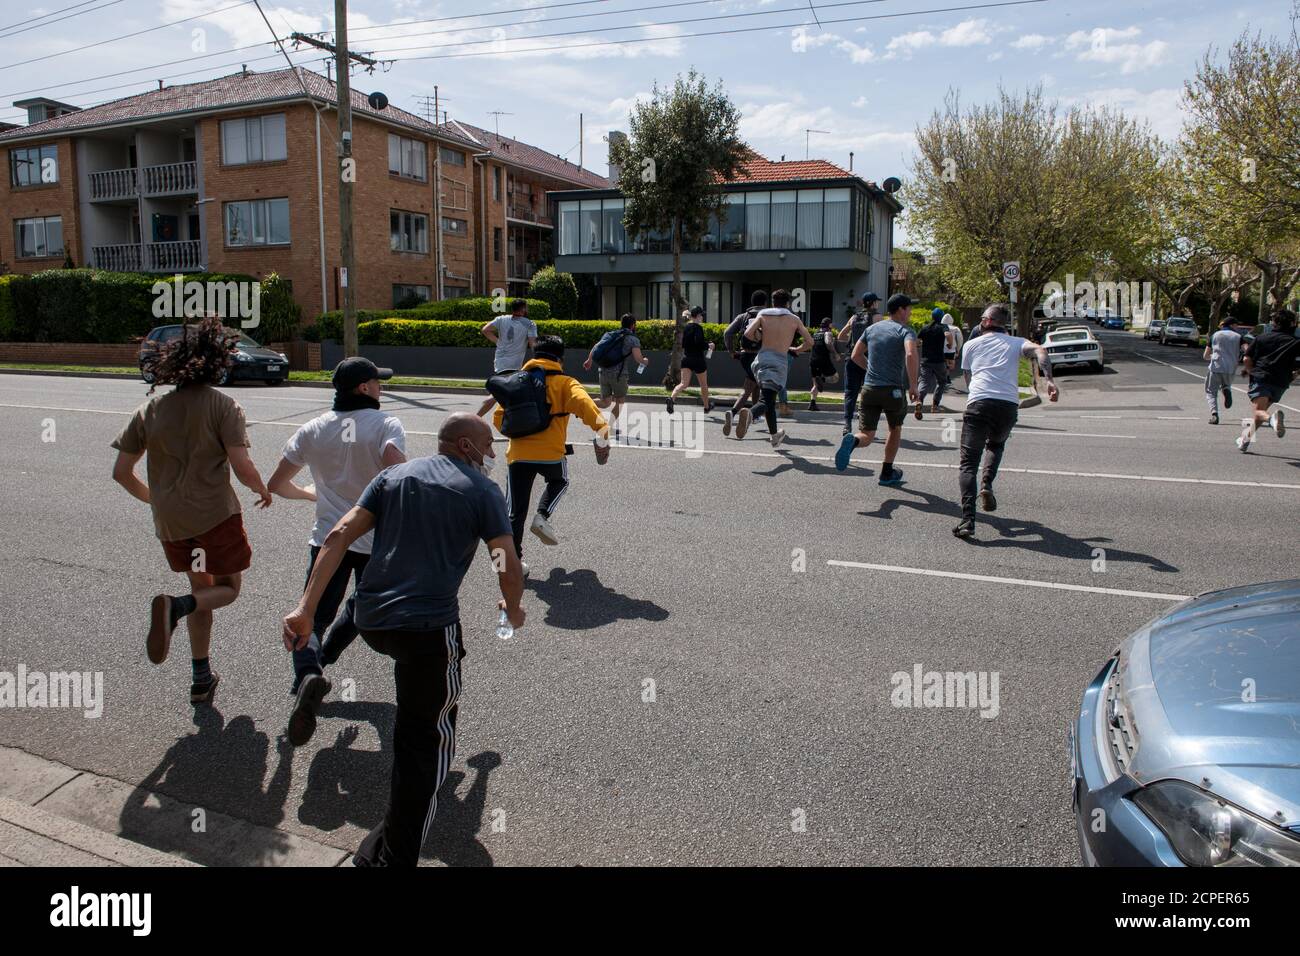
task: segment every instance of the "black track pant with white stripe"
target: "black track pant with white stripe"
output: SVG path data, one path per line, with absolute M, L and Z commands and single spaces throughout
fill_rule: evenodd
M 558 461 L 545 462 L 515 461 L 508 466 L 507 505 L 518 557 L 523 557 L 522 543 L 535 478 L 540 475 L 545 482 L 545 488 L 538 504 L 537 511 L 549 520 L 557 507 L 560 499 L 569 486 L 566 458 Z
M 355 856 L 357 865 L 415 866 L 437 809 L 437 793 L 445 779 L 455 752 L 455 731 L 464 651 L 460 623 L 455 623 L 433 630 L 363 631 L 361 636 L 373 649 L 394 659 L 397 710 L 394 731 L 390 802 L 383 822 L 363 841 Z

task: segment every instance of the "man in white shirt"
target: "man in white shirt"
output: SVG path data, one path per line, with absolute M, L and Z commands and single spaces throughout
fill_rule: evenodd
M 1057 401 L 1059 393 L 1051 375 L 1049 355 L 1045 347 L 1006 332 L 1011 315 L 1007 306 L 995 303 L 985 310 L 980 320 L 980 334 L 967 342 L 962 353 L 962 368 L 970 373 L 970 383 L 961 436 L 959 475 L 962 519 L 952 532 L 959 538 L 973 538 L 976 495 L 976 474 L 982 458 L 984 463 L 978 499 L 985 512 L 996 511 L 996 502 L 992 488 L 1009 435 L 1017 420 L 1019 407 L 1019 361 L 1022 356 L 1033 356 L 1047 381 L 1050 401 Z
M 300 427 L 284 445 L 281 461 L 267 484 L 269 491 L 288 499 L 315 501 L 315 521 L 310 538 L 309 578 L 329 531 L 351 510 L 373 478 L 386 468 L 406 461 L 404 428 L 398 419 L 380 410 L 381 380 L 392 378 L 392 369 L 380 369 L 367 359 L 353 356 L 338 364 L 332 379 L 335 390 L 333 408 Z M 322 669 L 334 663 L 358 634 L 354 619 L 354 596 L 349 596 L 342 612 L 338 613 L 351 575 L 358 584 L 371 555 L 373 536 L 366 533 L 350 545 L 341 565 L 330 579 L 315 612 L 313 629 L 307 646 L 293 652 L 295 702 L 289 721 L 289 740 L 295 746 L 302 746 L 314 732 L 318 707 L 332 686 Z M 309 468 L 315 485 L 300 488 L 292 480 L 304 465 Z
M 523 368 L 528 352 L 536 345 L 538 334 L 537 326 L 528 316 L 528 307 L 526 299 L 518 298 L 510 302 L 510 315 L 500 315 L 481 326 L 481 334 L 495 345 L 494 375 L 510 374 Z M 481 418 L 496 404 L 494 398 L 489 397 L 480 408 L 478 413 Z
M 1220 330 L 1215 332 L 1208 343 L 1203 356 L 1209 363 L 1205 384 L 1206 397 L 1210 412 L 1209 423 L 1216 426 L 1219 422 L 1218 395 L 1222 393 L 1225 409 L 1232 408 L 1231 386 L 1240 361 L 1242 337 L 1233 327 L 1233 321 L 1231 317 L 1222 320 Z

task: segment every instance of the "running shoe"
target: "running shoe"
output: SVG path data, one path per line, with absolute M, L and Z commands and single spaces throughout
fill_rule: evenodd
M 903 484 L 903 471 L 895 467 L 888 478 L 881 477 L 877 483 L 882 486 L 897 486 Z
M 669 396 L 667 400 L 667 411 L 669 415 L 673 414 L 674 410 L 674 400 L 672 396 Z
M 554 530 L 545 517 L 539 511 L 534 517 L 530 526 L 530 531 L 540 539 L 545 544 L 551 546 L 559 545 L 558 537 Z
M 723 431 L 724 436 L 729 437 L 732 431 L 733 413 L 732 409 L 728 409 L 724 412 Z
M 1278 438 L 1282 438 L 1286 434 L 1286 429 L 1283 409 L 1277 408 L 1274 413 L 1273 418 L 1273 427 Z
M 305 676 L 299 686 L 288 724 L 288 737 L 291 744 L 296 747 L 308 743 L 316 728 L 318 711 L 321 703 L 332 687 L 332 683 L 322 675 L 312 673 Z
M 1247 453 L 1250 445 L 1249 430 L 1249 425 L 1246 429 L 1236 440 L 1236 447 L 1243 453 Z
M 1223 388 L 1222 392 L 1225 409 L 1230 409 L 1232 406 L 1232 394 L 1230 388 Z
M 838 471 L 842 471 L 846 470 L 850 461 L 852 452 L 857 446 L 857 438 L 855 434 L 846 431 L 842 438 L 835 455 L 835 466 Z
M 526 562 L 521 561 L 522 575 L 526 578 L 529 576 L 531 568 Z
M 918 421 L 923 419 L 923 403 L 919 400 L 915 404 L 914 416 Z
M 154 596 L 151 604 L 150 625 L 147 640 L 147 656 L 151 663 L 160 664 L 166 660 L 174 627 L 172 616 L 172 598 L 164 593 Z
M 809 411 L 819 411 L 819 409 L 816 400 L 810 400 L 808 408 Z
M 968 517 L 964 517 L 957 526 L 953 528 L 952 532 L 956 537 L 964 539 L 973 538 L 975 531 L 975 526 L 973 518 Z
M 1216 414 L 1212 414 L 1209 420 L 1209 424 L 1214 425 L 1219 425 L 1219 416 Z
M 979 492 L 979 498 L 982 509 L 987 512 L 994 512 L 997 508 L 996 498 L 990 488 L 985 488 Z
M 780 429 L 770 436 L 771 445 L 774 449 L 779 447 L 787 435 L 785 429 Z
M 749 427 L 751 419 L 751 410 L 743 407 L 739 413 L 739 420 L 736 427 L 736 435 L 737 439 L 743 439 L 745 436 Z
M 206 683 L 195 683 L 191 684 L 190 698 L 191 704 L 212 703 L 220 678 L 214 670 Z

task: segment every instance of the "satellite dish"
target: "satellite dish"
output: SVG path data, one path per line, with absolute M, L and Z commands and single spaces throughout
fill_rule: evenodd
M 883 181 L 883 189 L 888 193 L 896 193 L 901 187 L 901 181 L 896 177 L 889 177 Z
M 369 93 L 368 102 L 372 109 L 378 111 L 382 111 L 389 105 L 389 101 L 386 95 L 381 92 L 375 92 Z

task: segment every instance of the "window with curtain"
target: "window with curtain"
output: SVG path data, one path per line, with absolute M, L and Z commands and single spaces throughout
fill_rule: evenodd
M 62 255 L 64 253 L 61 216 L 15 219 L 15 249 L 17 258 L 31 258 Z
M 797 239 L 797 247 L 813 249 L 822 248 L 822 234 L 823 220 L 822 189 L 800 190 L 798 194 Z
M 795 247 L 796 241 L 795 229 L 796 221 L 796 191 L 775 191 L 771 193 L 771 216 L 769 249 L 790 249 Z
M 559 203 L 560 255 L 573 255 L 580 253 L 579 230 L 579 203 L 575 201 L 565 201 Z
M 745 249 L 764 250 L 770 247 L 770 194 L 766 192 L 751 192 L 745 194 L 745 214 L 746 222 Z
M 824 194 L 824 227 L 823 248 L 846 248 L 850 246 L 849 235 L 851 202 L 849 188 L 827 189 Z
M 742 250 L 746 248 L 746 207 L 744 194 L 732 193 L 725 196 L 726 203 L 720 228 L 720 248 L 727 250 Z
M 422 181 L 426 181 L 426 147 L 425 142 L 389 133 L 388 145 L 389 172 Z
M 261 116 L 221 121 L 221 132 L 223 163 L 227 165 L 237 165 L 286 159 L 285 117 L 282 113 Z
M 602 251 L 607 254 L 624 252 L 626 245 L 626 235 L 623 222 L 624 206 L 624 199 L 604 199 L 602 205 Z
M 232 246 L 277 245 L 289 243 L 289 215 L 287 198 L 230 202 L 225 204 L 225 245 Z
M 428 253 L 428 219 L 426 215 L 398 210 L 390 210 L 390 248 L 395 251 Z
M 601 252 L 601 200 L 581 200 L 579 208 L 579 252 L 586 254 Z

